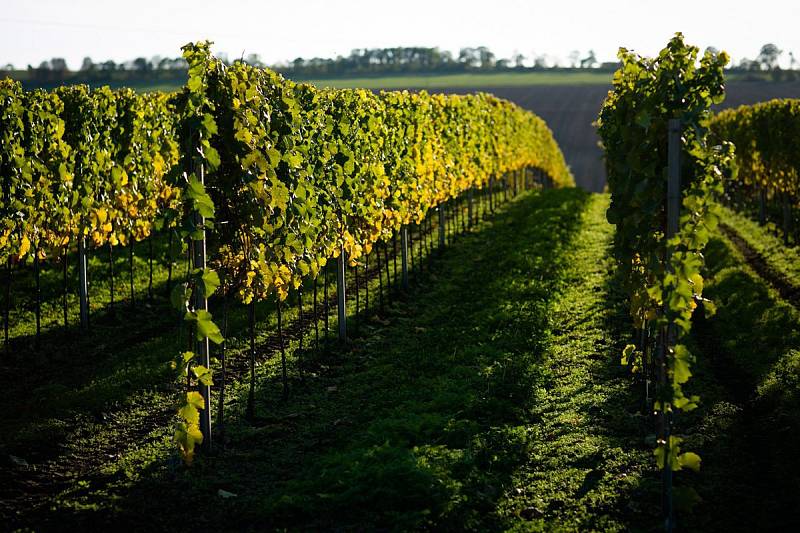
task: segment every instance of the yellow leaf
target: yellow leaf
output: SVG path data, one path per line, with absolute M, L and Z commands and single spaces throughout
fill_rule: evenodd
M 199 424 L 199 411 L 195 406 L 190 404 L 186 404 L 179 409 L 179 415 L 189 424 L 194 425 Z
M 23 235 L 20 246 L 19 251 L 19 257 L 21 258 L 29 251 L 30 247 L 30 241 L 26 235 Z
M 288 292 L 283 284 L 280 286 L 276 286 L 276 291 L 281 301 L 285 301 L 288 296 Z
M 187 392 L 187 404 L 192 405 L 198 409 L 204 409 L 204 400 L 202 396 L 199 392 L 195 391 Z

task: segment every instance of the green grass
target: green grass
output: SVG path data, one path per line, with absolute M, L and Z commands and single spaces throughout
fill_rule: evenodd
M 20 521 L 43 529 L 99 527 L 122 523 L 134 528 L 289 529 L 541 529 L 620 530 L 655 521 L 649 451 L 642 444 L 642 424 L 627 412 L 638 408 L 618 363 L 617 328 L 627 323 L 610 275 L 607 250 L 612 231 L 604 219 L 607 197 L 589 195 L 576 189 L 529 193 L 502 208 L 495 219 L 463 238 L 427 267 L 416 288 L 383 315 L 364 324 L 349 347 L 326 354 L 299 350 L 295 340 L 288 353 L 292 364 L 290 400 L 282 402 L 278 365 L 274 359 L 258 367 L 255 421 L 243 419 L 247 382 L 229 386 L 225 449 L 186 469 L 177 462 L 164 425 L 139 438 L 135 447 L 122 449 L 93 474 L 68 481 L 54 501 L 22 516 Z M 126 435 L 87 427 L 82 435 L 73 434 L 67 444 L 78 449 L 106 449 L 109 441 Z M 219 489 L 237 495 L 222 499 Z
M 383 75 L 377 76 L 321 78 L 291 78 L 297 81 L 311 83 L 319 87 L 381 89 L 422 88 L 426 89 L 463 88 L 482 88 L 520 86 L 601 85 L 610 85 L 612 77 L 611 72 L 557 72 L 540 71 L 536 72 L 504 72 L 482 73 L 432 74 Z M 150 81 L 144 79 L 138 80 L 103 82 L 102 85 L 131 87 L 141 91 L 175 91 L 181 88 L 182 84 L 171 81 Z M 17 79 L 24 79 L 21 75 Z
M 352 77 L 343 76 L 323 78 L 292 78 L 296 81 L 310 83 L 320 87 L 378 89 L 403 89 L 407 88 L 424 89 L 477 89 L 499 87 L 601 85 L 610 86 L 613 76 L 613 72 L 588 71 L 580 70 L 576 72 L 562 71 L 551 72 L 547 71 L 434 74 L 379 75 Z M 163 81 L 142 79 L 105 81 L 99 84 L 114 87 L 130 87 L 144 92 L 155 91 L 173 92 L 180 89 L 184 84 L 169 80 Z M 774 83 L 767 74 L 749 73 L 727 73 L 726 81 L 742 83 L 752 82 L 755 77 L 759 82 Z M 13 79 L 28 80 L 28 71 L 15 71 L 12 75 Z M 50 87 L 52 83 L 43 85 Z
M 776 290 L 747 266 L 743 257 L 728 239 L 717 233 L 711 240 L 705 252 L 707 279 L 704 295 L 715 303 L 718 312 L 712 317 L 704 319 L 701 313 L 695 313 L 694 344 L 691 348 L 698 360 L 693 367 L 694 376 L 688 385 L 689 392 L 700 394 L 701 407 L 692 413 L 679 413 L 678 430 L 686 436 L 685 448 L 698 452 L 704 461 L 700 473 L 680 472 L 678 478 L 681 484 L 697 490 L 702 501 L 681 519 L 686 530 L 711 531 L 731 531 L 754 525 L 763 530 L 791 530 L 800 522 L 800 515 L 794 502 L 800 486 L 800 462 L 798 458 L 800 422 L 800 312 L 780 298 Z
M 349 78 L 296 79 L 321 87 L 380 89 L 397 89 L 408 88 L 431 89 L 487 88 L 496 87 L 527 86 L 595 85 L 611 85 L 612 74 L 608 72 L 529 72 L 515 73 L 476 73 L 433 75 L 408 75 Z
M 711 320 L 719 337 L 720 349 L 729 354 L 733 363 L 747 381 L 742 385 L 752 390 L 770 371 L 775 363 L 788 348 L 800 346 L 800 312 L 782 299 L 771 286 L 743 263 L 744 259 L 728 240 L 718 236 L 710 245 L 712 280 L 705 293 L 717 305 L 718 315 Z
M 769 267 L 775 271 L 783 274 L 792 286 L 800 288 L 800 246 L 789 247 L 785 245 L 782 237 L 773 225 L 760 226 L 758 222 L 730 208 L 722 207 L 722 220 L 732 227 L 747 243 L 750 247 L 763 257 Z
M 496 215 L 463 236 L 450 236 L 447 249 L 425 259 L 421 276 L 417 239 L 412 290 L 366 321 L 354 322 L 354 298 L 349 298 L 351 343 L 321 351 L 309 349 L 314 333 L 288 343 L 290 397 L 283 401 L 279 359 L 270 347 L 256 369 L 255 418 L 246 420 L 247 378 L 227 385 L 225 435 L 216 430 L 215 453 L 200 456 L 190 469 L 181 465 L 170 439 L 175 396 L 181 388 L 165 365 L 183 343 L 172 328 L 134 343 L 123 333 L 159 319 L 162 302 L 133 314 L 121 303 L 118 316 L 61 355 L 52 349 L 17 360 L 21 374 L 7 375 L 6 415 L 0 420 L 2 452 L 27 459 L 56 490 L 51 497 L 0 505 L 12 524 L 41 530 L 126 528 L 228 530 L 524 530 L 607 531 L 656 529 L 659 522 L 659 483 L 652 458 L 653 422 L 642 411 L 641 390 L 618 362 L 631 327 L 610 251 L 613 229 L 604 219 L 609 197 L 570 189 L 526 193 L 499 208 Z M 727 531 L 756 523 L 765 528 L 789 530 L 800 520 L 792 503 L 800 485 L 800 468 L 796 455 L 800 425 L 800 314 L 744 264 L 744 258 L 718 233 L 706 249 L 708 281 L 705 294 L 719 306 L 714 318 L 697 317 L 690 347 L 698 357 L 686 393 L 701 395 L 700 409 L 676 415 L 676 431 L 703 460 L 701 472 L 678 472 L 676 486 L 695 490 L 702 499 L 693 509 L 679 504 L 678 521 L 686 530 Z M 241 367 L 247 359 L 246 312 L 234 305 L 230 317 L 228 362 Z M 275 330 L 274 301 L 258 306 L 258 344 L 266 343 Z M 297 316 L 295 299 L 285 311 L 287 324 Z M 377 305 L 377 279 L 370 284 L 372 311 Z

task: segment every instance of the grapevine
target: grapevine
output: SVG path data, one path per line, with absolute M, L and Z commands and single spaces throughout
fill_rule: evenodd
M 217 290 L 246 304 L 274 297 L 280 303 L 306 280 L 314 281 L 330 260 L 344 254 L 349 265 L 360 268 L 375 247 L 384 247 L 384 265 L 389 268 L 388 246 L 405 227 L 421 227 L 431 210 L 454 204 L 462 195 L 482 194 L 516 171 L 534 167 L 560 187 L 575 183 L 547 124 L 536 116 L 489 94 L 461 95 L 321 89 L 287 80 L 272 71 L 237 62 L 227 65 L 211 55 L 208 41 L 186 45 L 182 51 L 189 66 L 187 85 L 175 95 L 75 86 L 46 91 L 23 91 L 17 82 L 0 81 L 0 120 L 3 126 L 0 166 L 2 185 L 0 257 L 8 263 L 29 259 L 34 249 L 39 259 L 64 254 L 69 246 L 131 246 L 158 231 L 169 231 L 195 261 L 187 281 L 173 285 L 171 298 L 195 333 L 196 345 L 178 356 L 173 367 L 183 376 L 191 376 L 192 387 L 181 396 L 175 440 L 186 462 L 192 462 L 197 445 L 210 443 L 209 395 L 212 378 L 208 342 L 222 343 L 222 336 L 205 303 Z
M 713 198 L 721 189 L 721 176 L 730 170 L 734 150 L 730 142 L 712 146 L 708 141 L 709 107 L 724 98 L 723 69 L 728 60 L 727 54 L 707 52 L 698 62 L 698 48 L 684 44 L 682 34 L 677 34 L 656 58 L 645 58 L 621 48 L 619 55 L 623 66 L 615 73 L 613 87 L 601 110 L 598 127 L 605 151 L 609 188 L 613 197 L 606 217 L 616 228 L 614 253 L 623 276 L 625 289 L 630 296 L 630 314 L 637 329 L 656 338 L 659 345 L 653 350 L 648 341 L 627 345 L 622 360 L 636 370 L 646 367 L 662 374 L 653 406 L 661 422 L 655 453 L 658 466 L 667 472 L 700 467 L 700 458 L 695 452 L 681 452 L 681 438 L 670 432 L 672 417 L 676 410 L 688 411 L 697 407 L 698 397 L 684 392 L 694 358 L 686 346 L 692 314 L 701 301 L 706 311 L 713 312 L 713 303 L 703 299 L 702 251 L 719 219 Z M 681 206 L 678 230 L 672 238 L 666 239 L 667 161 L 667 128 L 669 119 L 679 119 L 681 126 Z M 670 473 L 665 482 L 672 483 Z

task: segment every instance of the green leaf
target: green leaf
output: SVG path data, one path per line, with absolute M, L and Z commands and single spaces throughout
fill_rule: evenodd
M 190 77 L 187 83 L 188 88 L 192 92 L 197 92 L 202 85 L 202 79 L 198 76 L 193 76 L 195 77 Z
M 69 176 L 66 165 L 64 163 L 60 163 L 59 166 L 58 170 L 61 181 L 66 181 L 70 177 Z
M 303 158 L 302 154 L 285 154 L 284 159 L 290 168 L 299 168 L 303 162 Z
M 289 200 L 289 191 L 285 184 L 280 181 L 276 176 L 271 179 L 271 186 L 269 190 L 270 196 L 271 196 L 270 207 L 276 209 L 280 209 L 281 211 L 285 211 Z
M 279 151 L 272 147 L 266 151 L 267 158 L 269 158 L 270 164 L 273 168 L 277 166 L 281 159 L 281 155 Z
M 212 169 L 215 169 L 219 167 L 221 163 L 220 156 L 217 150 L 213 147 L 209 146 L 204 149 L 204 153 L 205 157 Z
M 212 135 L 217 134 L 218 130 L 214 117 L 211 114 L 207 113 L 203 116 L 202 124 L 206 132 Z
M 213 386 L 212 375 L 212 371 L 204 366 L 200 365 L 195 365 L 192 369 L 193 373 L 200 383 L 207 386 Z
M 211 198 L 207 193 L 204 184 L 198 180 L 196 176 L 193 173 L 189 178 L 187 192 L 187 196 L 193 200 L 193 208 L 198 211 L 200 215 L 206 218 L 214 218 L 215 210 L 213 202 Z
M 216 290 L 220 284 L 220 279 L 216 271 L 208 268 L 204 268 L 201 278 L 201 285 L 204 297 L 209 298 Z
M 673 356 L 673 378 L 676 383 L 681 384 L 686 383 L 692 374 L 689 365 L 691 359 L 691 355 L 684 345 L 678 345 L 674 347 Z
M 205 310 L 199 310 L 195 313 L 196 317 L 197 333 L 196 331 L 197 340 L 201 341 L 207 338 L 216 344 L 221 344 L 224 340 L 218 327 L 213 321 L 211 313 Z
M 701 463 L 701 460 L 700 456 L 693 452 L 685 452 L 678 456 L 678 462 L 681 467 L 685 467 L 695 471 L 699 471 Z

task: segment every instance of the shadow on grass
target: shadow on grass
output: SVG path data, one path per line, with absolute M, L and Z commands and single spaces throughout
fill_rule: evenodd
M 0 519 L 47 505 L 54 495 L 68 487 L 78 477 L 96 474 L 109 460 L 136 452 L 137 444 L 152 432 L 170 423 L 180 385 L 169 363 L 188 346 L 188 333 L 181 318 L 167 301 L 166 267 L 154 265 L 154 299 L 147 299 L 147 258 L 135 257 L 136 306 L 132 306 L 120 294 L 128 289 L 126 276 L 127 254 L 116 252 L 117 302 L 112 310 L 109 306 L 107 264 L 96 253 L 90 257 L 90 269 L 94 274 L 91 294 L 93 309 L 89 331 L 82 332 L 71 314 L 69 328 L 51 325 L 60 318 L 60 270 L 47 268 L 42 275 L 43 316 L 48 318 L 49 326 L 42 331 L 40 349 L 34 349 L 31 321 L 17 326 L 10 357 L 0 357 L 0 385 L 4 392 L 4 408 L 0 414 Z M 247 312 L 241 305 L 230 305 L 228 355 L 240 356 L 246 344 Z M 31 275 L 22 276 L 17 272 L 15 290 L 17 310 L 29 318 Z M 260 329 L 274 321 L 274 301 L 257 304 Z M 166 239 L 156 239 L 156 257 L 166 249 Z M 257 346 L 269 340 L 263 331 L 259 331 Z M 217 314 L 222 303 L 215 299 L 210 310 Z M 174 271 L 173 283 L 181 277 Z M 71 312 L 77 305 L 71 301 Z
M 536 439 L 529 463 L 517 477 L 516 487 L 525 497 L 511 498 L 506 513 L 510 520 L 505 525 L 518 529 L 545 530 L 555 529 L 589 531 L 650 529 L 658 523 L 657 494 L 654 490 L 652 451 L 642 441 L 648 430 L 646 418 L 639 414 L 641 403 L 640 390 L 620 362 L 623 346 L 631 340 L 631 324 L 618 272 L 611 257 L 611 240 L 614 229 L 605 222 L 606 197 L 596 196 L 589 207 L 584 228 L 571 244 L 570 263 L 561 277 L 561 294 L 549 314 L 551 324 L 545 368 L 547 378 L 540 383 L 532 413 L 536 423 Z
M 704 500 L 684 522 L 690 529 L 709 531 L 727 531 L 749 529 L 772 531 L 796 530 L 800 525 L 800 511 L 796 504 L 800 488 L 800 464 L 798 460 L 800 421 L 800 360 L 797 350 L 800 345 L 800 313 L 790 305 L 779 299 L 763 280 L 744 267 L 730 242 L 718 235 L 709 242 L 706 255 L 707 270 L 711 277 L 704 294 L 717 305 L 718 312 L 711 318 L 696 315 L 693 336 L 699 348 L 696 391 L 701 395 L 701 408 L 689 416 L 691 431 L 687 443 L 703 457 L 703 467 L 698 474 L 684 474 L 690 485 L 696 488 Z
M 499 527 L 499 518 L 493 513 L 516 468 L 528 459 L 532 437 L 526 426 L 537 385 L 543 381 L 540 368 L 552 298 L 556 295 L 572 237 L 579 228 L 588 195 L 578 190 L 554 190 L 526 195 L 509 205 L 476 235 L 466 236 L 432 265 L 425 280 L 382 318 L 373 321 L 348 348 L 328 355 L 304 353 L 304 371 L 293 378 L 291 399 L 282 403 L 278 367 L 271 361 L 260 367 L 255 421 L 243 420 L 246 386 L 232 386 L 224 452 L 202 458 L 188 471 L 157 458 L 130 479 L 117 476 L 115 487 L 98 492 L 76 490 L 71 496 L 85 504 L 79 509 L 72 505 L 45 518 L 76 525 L 123 521 L 135 527 L 236 529 L 285 527 L 308 528 L 410 529 L 431 526 L 448 529 Z M 218 496 L 218 489 L 237 495 L 226 498 Z

